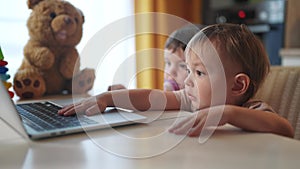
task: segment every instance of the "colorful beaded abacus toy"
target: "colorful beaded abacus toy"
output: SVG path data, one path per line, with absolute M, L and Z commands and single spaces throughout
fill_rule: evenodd
M 12 86 L 12 83 L 7 81 L 10 77 L 9 73 L 8 75 L 7 73 L 9 69 L 5 66 L 9 63 L 8 62 L 4 60 L 4 56 L 2 52 L 1 47 L 0 48 L 0 78 L 2 82 L 8 91 L 9 94 L 12 99 L 14 97 L 14 93 L 8 89 Z

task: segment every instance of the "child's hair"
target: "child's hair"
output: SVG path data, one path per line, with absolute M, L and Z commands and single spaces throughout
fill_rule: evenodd
M 253 97 L 269 72 L 270 66 L 268 56 L 261 41 L 244 25 L 232 24 L 226 23 L 224 24 L 217 24 L 208 26 L 203 29 L 196 35 L 194 37 L 189 45 L 191 47 L 208 38 L 211 42 L 215 42 L 215 47 L 219 55 L 223 56 L 235 63 L 241 66 L 242 72 L 248 75 L 250 79 L 250 84 L 245 96 L 242 101 L 244 102 L 248 100 Z
M 198 33 L 201 29 L 205 27 L 204 25 L 196 24 L 191 24 L 184 26 L 181 28 L 174 31 L 169 37 L 166 41 L 165 45 L 165 49 L 169 49 L 173 51 L 171 52 L 175 52 L 178 48 L 180 48 L 184 51 L 188 43 L 196 33 Z

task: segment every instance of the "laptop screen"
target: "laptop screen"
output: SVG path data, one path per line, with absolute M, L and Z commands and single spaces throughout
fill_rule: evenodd
M 0 105 L 1 109 L 0 112 L 0 116 L 2 120 L 24 138 L 28 139 L 28 136 L 25 131 L 22 124 L 21 119 L 18 113 L 17 112 L 13 101 L 8 94 L 7 90 L 6 89 L 3 84 L 4 83 L 0 83 L 0 94 L 1 98 Z

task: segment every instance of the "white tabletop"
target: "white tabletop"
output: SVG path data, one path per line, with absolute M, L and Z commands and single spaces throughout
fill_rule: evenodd
M 0 151 L 0 168 L 28 168 L 33 169 L 38 168 L 49 169 L 58 168 L 67 169 L 82 168 L 86 169 L 103 168 L 136 168 L 140 169 L 147 168 L 170 168 L 175 169 L 190 168 L 220 169 L 233 168 L 253 168 L 257 169 L 262 168 L 281 168 L 298 169 L 300 165 L 300 141 L 271 134 L 245 132 L 232 126 L 228 125 L 218 128 L 210 138 L 204 143 L 200 144 L 197 137 L 188 137 L 178 136 L 167 132 L 168 127 L 175 121 L 177 113 L 168 112 L 161 115 L 153 113 L 149 113 L 151 121 L 147 124 L 139 124 L 120 127 L 109 129 L 104 129 L 86 133 L 75 134 L 66 136 L 36 141 L 27 142 L 17 135 L 14 135 L 12 130 L 0 121 L 1 146 Z

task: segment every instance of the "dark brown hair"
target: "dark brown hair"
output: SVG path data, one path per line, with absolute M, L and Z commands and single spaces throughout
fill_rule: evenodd
M 205 27 L 204 25 L 196 24 L 190 24 L 188 25 L 187 25 L 174 31 L 169 37 L 166 41 L 165 45 L 165 49 L 169 49 L 173 51 L 171 52 L 175 52 L 178 48 L 180 48 L 184 51 L 188 43 L 196 33 L 198 33 L 201 29 Z
M 213 44 L 219 44 L 215 46 L 218 53 L 228 59 L 237 64 L 242 68 L 242 72 L 248 75 L 250 79 L 250 84 L 245 96 L 242 101 L 246 101 L 252 97 L 253 97 L 269 72 L 270 66 L 269 59 L 262 43 L 245 25 L 231 24 L 226 23 L 224 24 L 217 24 L 208 26 L 201 30 L 192 40 L 191 46 L 195 45 L 199 42 L 204 40 L 208 38 L 211 42 L 216 42 Z

